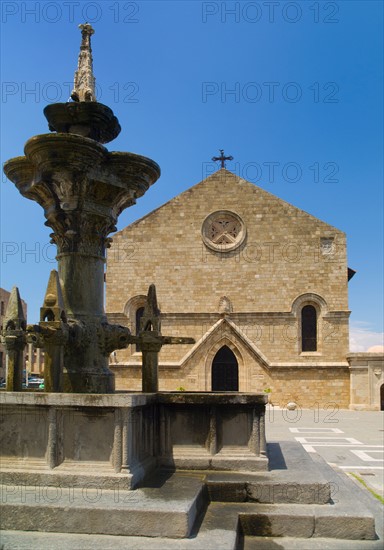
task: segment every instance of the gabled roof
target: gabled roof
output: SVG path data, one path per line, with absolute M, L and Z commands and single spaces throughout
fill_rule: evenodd
M 340 230 L 332 226 L 301 209 L 297 207 L 256 185 L 240 177 L 226 169 L 222 168 L 165 203 L 129 225 L 125 228 L 119 231 L 116 235 L 123 232 L 127 229 L 134 228 L 148 218 L 167 210 L 167 208 L 191 199 L 195 194 L 204 192 L 205 189 L 219 182 L 224 195 L 226 191 L 232 194 L 237 191 L 243 194 L 248 192 L 253 194 L 255 200 L 266 200 L 272 204 L 277 205 L 290 211 L 290 213 L 303 218 L 311 219 L 322 224 L 327 228 L 334 231 L 341 232 Z

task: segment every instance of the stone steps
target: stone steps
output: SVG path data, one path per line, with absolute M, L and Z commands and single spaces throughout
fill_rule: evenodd
M 303 510 L 301 518 L 297 518 L 297 510 L 291 506 L 272 518 L 270 524 L 274 528 L 271 532 L 276 534 L 278 529 L 286 536 L 259 536 L 241 535 L 242 525 L 248 526 L 248 533 L 255 532 L 255 526 L 259 527 L 260 523 L 253 523 L 253 529 L 246 518 L 253 515 L 253 508 L 255 508 L 255 516 L 257 522 L 264 511 L 260 510 L 260 505 L 245 503 L 214 503 L 209 506 L 201 524 L 195 526 L 192 530 L 189 538 L 180 539 L 163 537 L 94 535 L 68 533 L 30 532 L 6 531 L 1 533 L 1 542 L 4 546 L 4 550 L 50 550 L 57 545 L 62 550 L 72 550 L 77 547 L 86 550 L 115 550 L 128 548 L 132 550 L 239 550 L 271 550 L 276 548 L 291 550 L 322 550 L 326 549 L 341 550 L 378 550 L 382 548 L 382 541 L 364 540 L 346 540 L 331 538 L 316 537 L 315 531 L 311 531 L 310 511 Z M 294 538 L 286 535 L 293 532 Z M 294 517 L 289 516 L 293 511 Z M 310 538 L 303 537 L 310 534 Z M 111 515 L 105 514 L 108 519 Z M 289 523 L 294 524 L 290 528 Z
M 1 529 L 32 530 L 61 532 L 64 525 L 67 532 L 73 533 L 180 538 L 189 537 L 200 512 L 207 504 L 208 496 L 200 476 L 175 474 L 162 485 L 143 488 L 132 491 L 85 487 L 81 488 L 44 486 L 2 486 L 2 502 Z M 253 502 L 211 502 L 202 523 L 199 535 L 225 527 L 235 535 L 240 527 L 240 531 L 244 536 L 269 537 L 293 537 L 302 538 L 325 537 L 354 540 L 375 539 L 374 518 L 370 512 L 352 505 L 343 497 L 335 504 L 264 504 Z M 208 494 L 212 491 L 211 482 L 207 480 Z M 231 498 L 235 494 L 232 489 Z
M 242 533 L 247 536 L 289 537 L 304 538 L 321 537 L 326 538 L 356 540 L 375 540 L 375 530 L 374 519 L 368 511 L 353 509 L 346 505 L 308 505 L 286 504 L 272 505 L 244 503 L 238 510 Z
M 320 548 L 337 548 L 337 541 L 349 540 L 353 549 L 353 541 L 360 541 L 362 548 L 375 548 L 375 515 L 361 503 L 360 493 L 350 481 L 336 472 L 317 455 L 312 458 L 297 443 L 280 445 L 283 459 L 273 471 L 262 473 L 243 473 L 204 471 L 173 472 L 161 471 L 144 482 L 141 487 L 132 491 L 116 485 L 111 488 L 102 484 L 81 484 L 85 478 L 56 477 L 56 484 L 7 484 L 2 487 L 2 530 L 40 530 L 42 543 L 36 542 L 36 548 L 45 548 L 44 541 L 52 540 L 48 532 L 57 532 L 59 539 L 73 540 L 76 535 L 85 539 L 93 534 L 112 538 L 117 543 L 123 535 L 129 548 L 156 550 L 160 548 L 206 550 L 213 548 L 223 550 L 238 550 L 243 542 L 246 549 L 258 548 L 257 541 L 265 548 L 277 548 L 273 541 L 284 541 L 288 548 L 292 540 L 307 541 L 309 546 L 296 546 L 304 549 L 315 548 L 318 540 L 332 541 Z M 46 473 L 35 472 L 36 480 L 44 481 Z M 30 533 L 31 544 L 39 540 L 39 534 Z M 9 531 L 6 540 L 17 539 Z M 60 479 L 68 482 L 71 478 L 73 484 L 59 483 Z M 86 548 L 81 541 L 79 547 Z
M 200 479 L 190 476 L 175 475 L 159 487 L 147 487 L 133 491 L 117 489 L 113 490 L 100 487 L 78 487 L 7 485 L 1 486 L 2 511 L 1 516 L 1 529 L 51 531 L 56 532 L 83 533 L 117 535 L 181 538 L 189 536 L 198 514 L 206 505 L 206 492 Z
M 255 476 L 247 476 L 247 481 L 236 475 L 229 476 L 209 474 L 206 479 L 206 483 L 210 500 L 220 502 L 253 502 L 263 504 L 297 504 L 301 505 L 308 504 L 329 504 L 331 500 L 333 487 L 327 480 L 320 477 L 313 476 L 311 480 L 308 476 L 300 482 L 294 482 L 290 477 L 283 474 L 279 475 L 271 475 L 268 473 L 258 478 Z
M 45 466 L 41 468 L 32 463 L 27 471 L 25 467 L 21 467 L 17 464 L 12 467 L 9 465 L 4 465 L 2 460 L 1 466 L 0 479 L 0 484 L 7 485 L 19 485 L 49 487 L 78 487 L 82 488 L 87 487 L 100 487 L 113 490 L 120 489 L 132 489 L 132 476 L 124 473 L 114 473 L 110 467 L 97 464 L 93 462 L 83 464 L 72 469 L 67 462 L 52 470 Z

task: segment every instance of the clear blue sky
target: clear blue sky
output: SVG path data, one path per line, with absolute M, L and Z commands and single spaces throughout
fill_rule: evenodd
M 161 178 L 136 205 L 120 215 L 119 229 L 203 179 L 215 169 L 210 160 L 222 148 L 236 159 L 226 167 L 287 201 L 347 233 L 349 265 L 358 272 L 350 284 L 351 321 L 356 335 L 355 350 L 381 343 L 379 334 L 383 329 L 382 267 L 383 261 L 383 138 L 382 95 L 383 1 L 272 2 L 128 1 L 9 2 L 2 0 L 2 90 L 1 115 L 2 161 L 23 154 L 23 145 L 32 135 L 49 132 L 42 111 L 47 103 L 68 101 L 80 43 L 78 24 L 88 20 L 96 29 L 92 44 L 99 101 L 110 106 L 121 121 L 122 132 L 108 149 L 135 152 L 155 159 L 163 169 Z M 1 286 L 9 290 L 15 283 L 29 306 L 29 322 L 37 321 L 50 270 L 56 266 L 41 206 L 23 198 L 3 174 L 1 185 Z

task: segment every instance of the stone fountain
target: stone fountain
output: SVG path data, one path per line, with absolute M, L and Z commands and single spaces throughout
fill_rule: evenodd
M 128 152 L 110 152 L 103 145 L 117 137 L 121 129 L 117 119 L 110 108 L 96 101 L 92 62 L 91 35 L 95 32 L 89 24 L 80 25 L 82 38 L 72 98 L 73 102 L 52 104 L 43 109 L 52 133 L 34 136 L 25 145 L 25 156 L 14 158 L 5 163 L 4 171 L 23 196 L 39 203 L 43 208 L 47 226 L 53 229 L 50 240 L 57 245 L 58 272 L 52 272 L 41 312 L 39 325 L 28 326 L 27 339 L 36 346 L 45 348 L 45 389 L 49 391 L 79 393 L 112 393 L 114 389 L 114 375 L 107 367 L 110 353 L 135 341 L 127 328 L 109 324 L 104 312 L 103 297 L 105 250 L 112 240 L 107 236 L 116 230 L 117 217 L 126 208 L 134 204 L 160 176 L 160 168 L 152 159 Z M 157 391 L 156 371 L 145 377 L 143 389 L 147 391 Z M 9 376 L 8 390 L 21 389 L 21 375 Z M 18 347 L 27 340 L 18 327 Z M 4 332 L 5 346 L 10 346 L 10 333 Z M 147 352 L 143 341 L 143 354 L 148 357 Z M 156 349 L 160 350 L 162 343 L 158 340 Z M 10 322 L 13 313 L 9 312 L 7 317 Z

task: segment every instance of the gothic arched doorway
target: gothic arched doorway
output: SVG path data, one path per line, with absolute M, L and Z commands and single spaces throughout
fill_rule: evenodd
M 380 388 L 380 410 L 383 411 L 384 411 L 384 384 L 382 384 Z
M 228 346 L 222 346 L 216 354 L 212 363 L 212 391 L 238 391 L 239 384 L 238 377 L 238 363 L 234 354 Z

